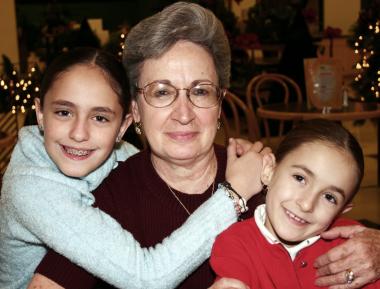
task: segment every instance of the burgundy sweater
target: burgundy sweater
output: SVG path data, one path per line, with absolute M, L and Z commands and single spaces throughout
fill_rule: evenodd
M 119 165 L 104 181 L 94 193 L 96 200 L 95 206 L 106 212 L 120 222 L 122 227 L 130 231 L 143 247 L 152 246 L 160 242 L 183 224 L 189 216 L 170 191 L 167 185 L 157 174 L 150 160 L 150 152 L 146 150 L 135 155 Z M 53 280 L 65 288 L 76 288 L 80 289 L 93 288 L 112 288 L 98 279 L 72 263 L 64 257 L 50 250 L 35 271 Z M 178 288 L 184 289 L 207 288 L 212 284 L 215 277 L 207 260 L 185 280 L 181 284 Z M 180 200 L 191 213 L 195 210 L 211 196 L 211 186 L 205 193 L 197 195 L 190 195 L 175 191 Z M 218 165 L 217 175 L 215 181 L 215 191 L 218 184 L 224 181 L 226 165 L 226 151 L 223 147 L 215 145 L 215 149 Z M 247 202 L 250 210 L 241 217 L 245 218 L 253 216 L 254 208 L 264 200 L 260 195 Z

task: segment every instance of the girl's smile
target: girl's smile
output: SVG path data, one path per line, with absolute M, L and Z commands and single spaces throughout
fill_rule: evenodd
M 123 119 L 123 110 L 117 95 L 100 69 L 90 65 L 76 65 L 69 70 L 61 74 L 49 89 L 45 96 L 42 109 L 38 100 L 36 102 L 36 108 L 39 125 L 43 124 L 45 148 L 50 156 L 62 173 L 72 177 L 83 177 L 90 173 L 97 168 L 106 160 L 113 149 L 117 137 L 123 134 L 131 119 L 129 115 Z
M 269 175 L 266 180 L 268 191 L 266 199 L 266 207 L 267 217 L 264 225 L 275 235 L 285 243 L 294 244 L 315 236 L 326 230 L 336 217 L 345 209 L 346 201 L 353 192 L 356 182 L 357 171 L 352 156 L 347 152 L 320 141 L 303 144 L 289 153 L 276 166 L 266 167 L 263 173 Z
M 79 149 L 67 146 L 61 145 L 63 151 L 65 155 L 69 158 L 73 160 L 83 160 L 89 158 L 94 151 L 94 150 L 83 149 Z

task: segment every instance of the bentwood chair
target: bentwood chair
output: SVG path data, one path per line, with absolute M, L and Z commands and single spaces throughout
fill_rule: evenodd
M 0 177 L 4 173 L 10 159 L 11 154 L 17 139 L 18 128 L 17 115 L 10 112 L 7 113 L 0 113 Z M 23 118 L 25 118 L 24 114 Z M 23 119 L 22 122 L 25 120 Z
M 263 73 L 252 78 L 247 85 L 246 94 L 247 105 L 252 112 L 255 112 L 255 106 L 262 106 L 271 103 L 284 103 L 295 102 L 302 103 L 302 96 L 301 91 L 297 83 L 290 78 L 284 75 L 276 73 Z M 276 136 L 280 137 L 284 135 L 284 129 L 285 121 L 276 121 L 277 127 L 277 134 L 274 134 L 271 129 L 270 122 L 266 119 L 258 119 L 259 125 L 262 124 L 264 128 L 265 137 L 270 144 L 270 138 Z
M 222 104 L 221 121 L 222 119 L 222 128 L 224 132 L 225 138 L 225 144 L 229 143 L 228 142 L 228 138 L 233 137 L 246 138 L 252 141 L 256 141 L 260 139 L 260 134 L 258 125 L 257 120 L 254 114 L 252 114 L 246 104 L 237 96 L 231 92 L 227 91 Z

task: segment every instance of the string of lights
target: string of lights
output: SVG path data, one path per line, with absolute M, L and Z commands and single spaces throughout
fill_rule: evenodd
M 0 76 L 0 98 L 8 100 L 6 101 L 9 105 L 9 109 L 15 114 L 19 112 L 24 113 L 26 112 L 28 108 L 35 109 L 34 104 L 34 98 L 39 94 L 40 75 L 39 70 L 34 66 L 30 68 L 30 69 L 26 75 L 20 75 L 15 68 L 11 73 L 11 75 L 4 75 Z
M 352 35 L 348 40 L 356 55 L 358 55 L 358 59 L 355 65 L 356 72 L 354 76 L 354 80 L 352 86 L 357 93 L 359 100 L 363 102 L 380 102 L 380 1 L 375 1 L 360 12 L 358 20 L 352 30 Z

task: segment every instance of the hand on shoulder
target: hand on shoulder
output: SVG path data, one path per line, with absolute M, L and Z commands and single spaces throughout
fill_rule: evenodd
M 372 229 L 361 226 L 345 226 L 343 227 L 336 227 L 328 231 L 324 232 L 321 236 L 326 239 L 334 239 L 339 237 L 348 239 L 346 242 L 332 249 L 317 259 L 314 265 L 317 269 L 318 278 L 315 283 L 320 286 L 347 286 L 347 270 L 351 270 L 354 275 L 354 279 L 349 288 L 360 288 L 365 285 L 380 279 L 380 230 Z M 345 287 L 332 287 L 335 288 L 347 288 Z

